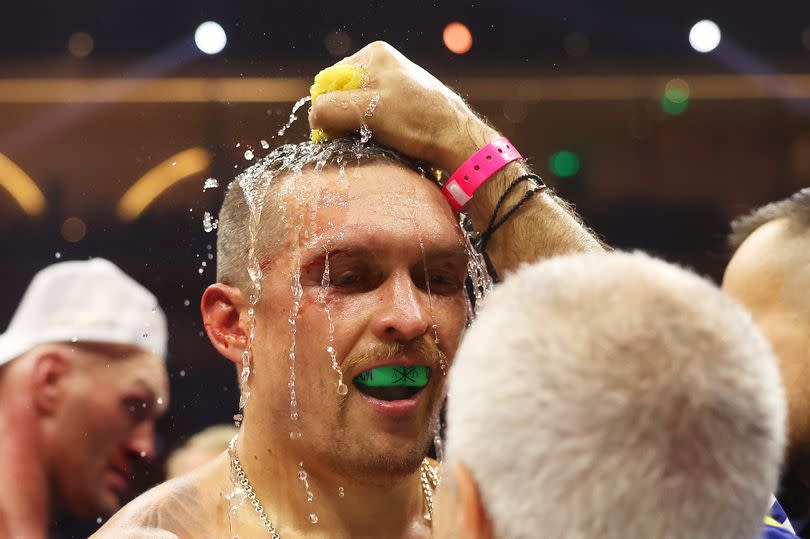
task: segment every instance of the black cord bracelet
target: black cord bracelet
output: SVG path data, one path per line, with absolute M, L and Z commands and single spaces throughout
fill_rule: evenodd
M 547 188 L 542 179 L 537 174 L 531 173 L 526 173 L 516 178 L 501 196 L 497 202 L 492 215 L 485 229 L 478 239 L 477 249 L 483 254 L 485 254 L 488 243 L 495 232 L 524 204 L 537 193 L 541 192 Z M 525 182 L 529 182 L 533 184 L 513 206 L 498 219 L 498 215 L 506 199 L 516 188 L 519 184 Z

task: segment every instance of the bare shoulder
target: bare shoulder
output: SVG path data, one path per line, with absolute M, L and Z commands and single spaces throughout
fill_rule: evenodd
M 175 539 L 219 537 L 227 535 L 226 513 L 220 495 L 221 488 L 219 458 L 215 462 L 192 474 L 158 485 L 135 499 L 120 510 L 92 537 L 96 539 L 120 538 L 133 539 Z

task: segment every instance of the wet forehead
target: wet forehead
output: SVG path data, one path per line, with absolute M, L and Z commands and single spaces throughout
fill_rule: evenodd
M 312 244 L 324 238 L 348 233 L 366 235 L 381 241 L 412 243 L 421 241 L 427 245 L 448 249 L 462 248 L 461 233 L 455 216 L 437 186 L 415 172 L 396 164 L 376 163 L 346 170 L 345 176 L 341 176 L 337 170 L 324 171 L 312 187 L 309 198 L 311 202 L 307 229 L 312 233 L 307 243 Z

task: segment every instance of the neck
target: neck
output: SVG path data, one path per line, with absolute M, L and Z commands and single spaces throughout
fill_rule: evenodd
M 3 479 L 3 487 L 0 491 L 0 537 L 24 537 L 33 539 L 46 537 L 50 513 L 50 507 L 46 475 L 41 463 L 33 427 L 37 423 L 24 411 L 17 413 L 19 408 L 0 398 L 0 430 L 3 434 L 0 438 L 0 475 Z M 0 396 L 5 392 L 0 388 Z
M 424 519 L 425 508 L 418 469 L 409 475 L 384 478 L 372 485 L 360 481 L 338 470 L 330 470 L 306 465 L 300 467 L 301 457 L 268 446 L 266 439 L 246 424 L 236 446 L 238 458 L 257 497 L 281 535 L 321 535 L 335 537 L 375 536 L 380 537 L 430 537 L 429 523 Z M 246 504 L 254 519 L 258 523 L 260 518 L 253 508 Z M 317 516 L 317 523 L 313 524 L 313 515 Z

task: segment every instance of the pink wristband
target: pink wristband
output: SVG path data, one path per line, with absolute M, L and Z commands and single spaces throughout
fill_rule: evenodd
M 442 191 L 453 209 L 458 212 L 472 197 L 475 191 L 490 177 L 496 172 L 511 162 L 523 158 L 506 137 L 502 137 L 488 144 L 465 161 L 453 174 L 443 187 Z

